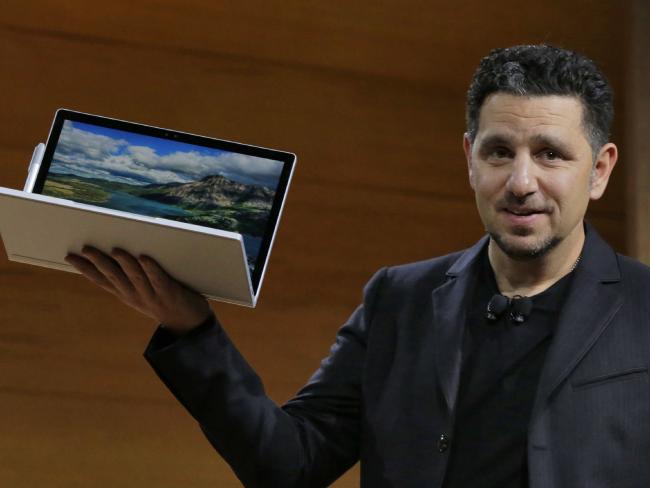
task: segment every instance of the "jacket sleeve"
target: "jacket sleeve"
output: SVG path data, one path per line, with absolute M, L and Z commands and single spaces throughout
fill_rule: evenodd
M 230 465 L 243 484 L 248 487 L 315 487 L 328 486 L 358 460 L 360 437 L 361 382 L 364 367 L 367 335 L 372 318 L 373 303 L 386 270 L 380 270 L 366 286 L 363 303 L 339 330 L 329 355 L 321 363 L 320 367 L 293 399 L 280 408 L 268 398 L 260 378 L 241 355 L 215 318 L 179 338 L 172 338 L 162 327 L 156 331 L 145 352 L 145 357 L 159 377 L 196 420 L 212 445 Z

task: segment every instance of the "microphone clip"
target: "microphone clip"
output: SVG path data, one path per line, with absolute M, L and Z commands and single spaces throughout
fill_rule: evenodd
M 492 322 L 496 322 L 501 315 L 507 310 L 509 310 L 508 318 L 516 325 L 520 325 L 524 323 L 531 313 L 533 304 L 531 298 L 519 295 L 515 295 L 511 298 L 499 294 L 495 294 L 488 303 L 485 317 Z

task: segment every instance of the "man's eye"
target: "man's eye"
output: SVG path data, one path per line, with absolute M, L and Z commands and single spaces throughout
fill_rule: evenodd
M 558 152 L 554 150 L 550 149 L 546 149 L 540 153 L 546 160 L 554 160 L 563 159 L 562 155 Z
M 495 148 L 490 151 L 489 152 L 489 156 L 495 158 L 505 158 L 509 156 L 509 151 L 505 148 Z

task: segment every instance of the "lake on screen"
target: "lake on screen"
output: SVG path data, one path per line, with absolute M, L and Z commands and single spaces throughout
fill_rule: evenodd
M 115 209 L 154 217 L 175 216 L 185 216 L 190 215 L 190 213 L 178 207 L 143 198 L 122 192 L 112 192 L 109 200 L 102 205 Z
M 191 215 L 191 213 L 175 206 L 166 204 L 143 198 L 122 192 L 112 192 L 110 199 L 100 205 L 102 206 L 118 210 L 154 217 L 163 217 L 170 218 Z M 255 266 L 258 254 L 261 246 L 262 238 L 244 234 L 242 234 L 249 267 L 252 273 Z

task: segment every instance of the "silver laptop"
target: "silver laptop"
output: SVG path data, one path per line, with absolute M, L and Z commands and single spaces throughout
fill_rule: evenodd
M 136 255 L 146 254 L 157 260 L 172 276 L 209 298 L 252 307 L 256 305 L 296 160 L 292 153 L 227 141 L 62 109 L 57 111 L 46 145 L 39 144 L 34 152 L 23 191 L 0 187 L 0 232 L 9 260 L 67 271 L 77 272 L 63 260 L 69 252 L 79 253 L 86 243 L 106 252 L 118 246 Z

